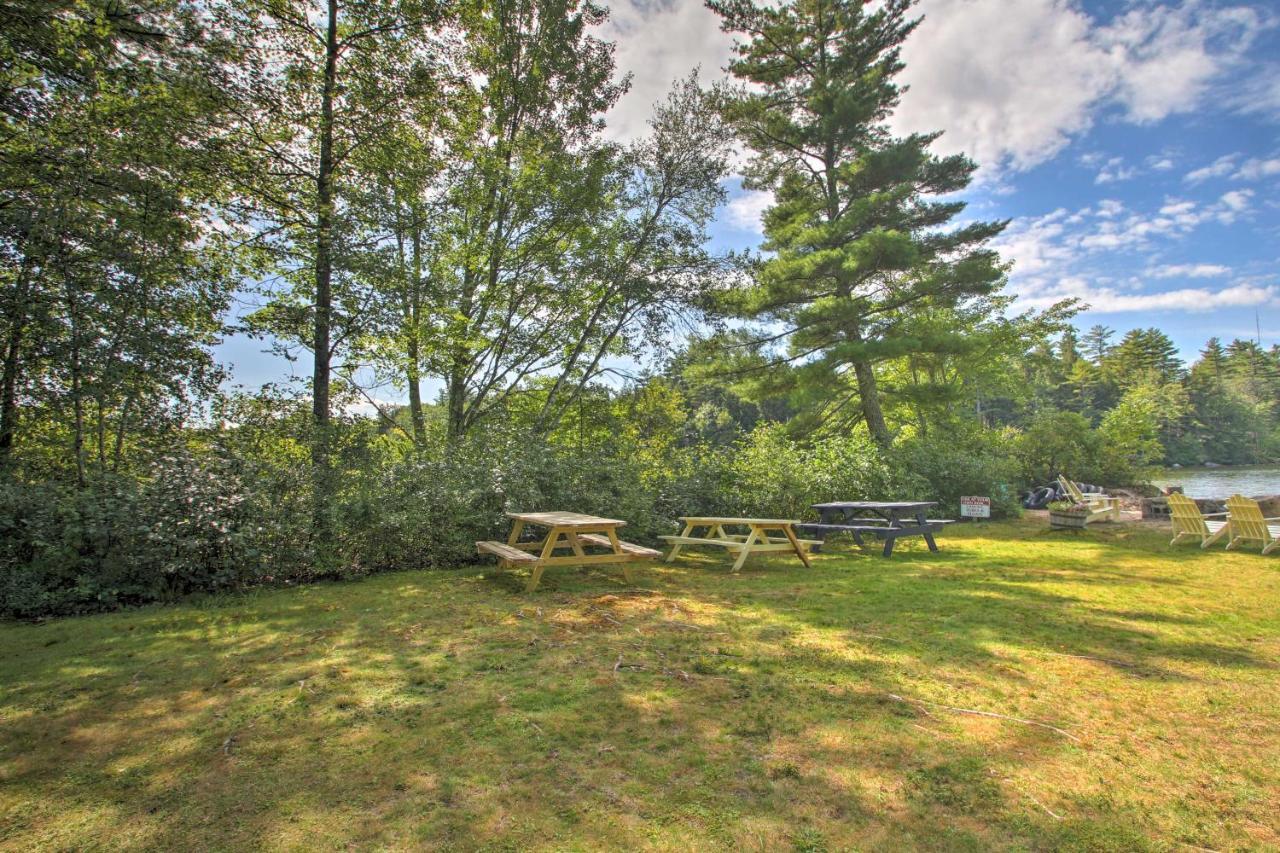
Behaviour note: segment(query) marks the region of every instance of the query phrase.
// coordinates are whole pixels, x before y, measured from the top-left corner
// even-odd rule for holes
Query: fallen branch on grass
[[[613,667],[613,671],[616,676],[620,669],[626,669],[641,670],[645,668],[643,664],[624,664],[622,655],[619,655]]]
[[[1054,812],[1028,792],[1023,791],[1023,794],[1051,817],[1059,821],[1063,819],[1061,816]]]
[[[1078,743],[1082,742],[1078,737],[1060,728],[1043,722],[1010,716],[987,711],[962,708],[924,700],[910,699],[891,693],[886,695],[893,700],[918,706],[927,705],[944,709],[952,712],[1005,720],[1047,729]]]

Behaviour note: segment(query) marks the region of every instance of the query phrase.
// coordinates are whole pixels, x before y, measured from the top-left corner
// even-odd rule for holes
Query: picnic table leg
[[[756,525],[751,525],[751,530],[745,542],[740,553],[731,570],[733,572],[738,572],[746,560],[759,536],[759,532]]]
[[[790,525],[786,525],[782,529],[795,550],[796,554],[804,564],[807,567],[811,568],[811,562],[808,556],[803,549]]]
[[[891,557],[893,551],[896,538],[893,534],[886,535],[886,537],[883,552],[883,557],[887,558]]]
[[[675,543],[665,561],[669,563],[675,559],[681,550],[681,543]],[[683,531],[680,535],[683,537],[689,537],[694,529],[694,525],[690,523],[686,523]]]
[[[510,534],[507,541],[507,545],[515,546],[518,542],[526,523],[522,520],[515,520]]]
[[[820,544],[812,546],[811,553],[822,553],[822,549],[825,545],[829,532],[821,529],[818,534],[820,540]],[[819,524],[825,524],[830,523],[830,514],[825,510],[819,510]]]
[[[538,560],[533,566],[530,578],[526,586],[526,593],[532,593],[538,586],[545,567],[544,561],[552,557],[557,543],[564,530],[559,527],[553,527],[548,533]]]
[[[615,554],[621,555],[625,553],[623,550],[615,529],[609,528],[607,531],[607,535],[612,545]],[[628,561],[621,564],[625,582],[630,585],[634,584],[631,568],[631,563]]]
[[[927,517],[923,511],[917,513],[917,521],[924,529],[922,534],[931,552],[939,552],[935,542],[931,531],[928,527]]]
[[[841,511],[839,518],[833,518],[832,520],[837,523],[851,524],[854,521],[853,512],[852,510]],[[860,532],[856,530],[849,531],[851,534],[857,547],[861,548],[865,547],[865,543]]]

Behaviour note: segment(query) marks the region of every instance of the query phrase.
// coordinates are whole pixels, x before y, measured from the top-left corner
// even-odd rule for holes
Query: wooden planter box
[[[1050,509],[1049,518],[1051,528],[1066,529],[1085,529],[1089,517],[1087,512],[1056,511]]]

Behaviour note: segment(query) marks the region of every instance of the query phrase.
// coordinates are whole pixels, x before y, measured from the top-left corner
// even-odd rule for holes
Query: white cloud
[[[1171,170],[1176,166],[1172,157],[1153,155],[1146,158],[1146,163],[1148,167],[1154,171],[1166,171]]]
[[[1104,199],[1098,202],[1097,216],[1109,219],[1117,216],[1124,212],[1124,205],[1120,201],[1113,199]]]
[[[1238,214],[1246,212],[1250,207],[1251,198],[1254,194],[1252,190],[1245,189],[1227,192],[1221,196],[1216,216],[1217,220],[1225,224],[1229,224],[1236,219]]]
[[[1280,158],[1265,159],[1252,158],[1241,165],[1240,169],[1232,175],[1233,179],[1252,181],[1275,175],[1280,175]]]
[[[1212,163],[1188,173],[1184,177],[1185,182],[1196,184],[1212,178],[1223,177],[1232,173],[1240,156],[1237,152],[1220,157]]]
[[[1003,257],[1014,262],[1009,281],[1020,306],[1042,307],[1072,296],[1091,304],[1096,311],[1195,310],[1224,305],[1280,304],[1280,289],[1267,282],[1237,282],[1217,292],[1198,287],[1147,293],[1143,286],[1152,279],[1227,277],[1232,271],[1227,267],[1208,263],[1149,265],[1143,275],[1117,275],[1115,268],[1131,268],[1135,254],[1162,251],[1165,245],[1181,243],[1200,227],[1210,224],[1229,224],[1250,211],[1254,193],[1249,189],[1233,190],[1208,203],[1170,197],[1154,212],[1131,209],[1112,199],[1073,212],[1062,207],[1042,216],[1017,219],[995,243]]]
[[[1126,11],[1109,21],[1096,19],[1071,0],[921,0],[924,21],[902,50],[906,68],[900,80],[910,87],[893,122],[897,131],[946,131],[937,146],[941,153],[967,153],[984,166],[984,176],[997,181],[1000,171],[1027,169],[1054,156],[1093,124],[1101,111],[1115,107],[1124,121],[1147,123],[1199,108],[1210,99],[1243,111],[1242,86],[1255,93],[1251,108],[1280,116],[1280,68],[1244,60],[1257,35],[1275,22],[1245,5],[1218,7],[1199,0],[1163,5],[1145,0],[1131,0]],[[619,72],[632,74],[632,89],[608,115],[609,134],[623,141],[643,134],[653,104],[662,99],[672,83],[700,65],[705,79],[717,79],[730,57],[733,37],[720,31],[718,17],[697,0],[614,0],[600,36],[615,41]],[[1112,170],[1099,175],[1100,184],[1124,178]],[[1168,169],[1174,164],[1166,157],[1149,168]]]
[[[1117,78],[1115,98],[1126,107],[1128,118],[1139,123],[1151,123],[1172,114],[1191,111],[1199,104],[1216,78],[1239,64],[1257,34],[1267,25],[1258,12],[1246,7],[1213,9],[1196,2],[1185,2],[1180,6],[1143,5],[1124,13],[1099,32],[1098,39],[1116,64]]]
[[[1153,293],[1127,293],[1107,285],[1093,286],[1081,278],[1064,279],[1059,294],[1034,296],[1020,300],[1020,304],[1032,308],[1044,308],[1068,296],[1076,297],[1088,304],[1090,310],[1100,313],[1125,313],[1155,311],[1203,312],[1223,308],[1280,305],[1280,287],[1248,284],[1233,285],[1216,291],[1203,288],[1185,288]]]
[[[1139,171],[1136,167],[1125,166],[1123,157],[1113,157],[1109,159],[1095,177],[1095,183],[1100,185],[1128,180],[1136,176]]]
[[[1231,273],[1231,268],[1226,266],[1206,263],[1196,264],[1176,264],[1154,267],[1147,270],[1147,275],[1158,279],[1179,278],[1219,278]]]
[[[1086,14],[1059,0],[969,0],[928,0],[920,6],[926,18],[902,52],[906,67],[902,80],[910,86],[894,123],[902,130],[945,130],[937,148],[946,153],[964,152],[994,170],[1005,164],[1021,170],[1051,157],[1092,124],[1091,108],[1113,84],[1106,53],[1092,42],[1094,23]]]
[[[1175,7],[1141,3],[1104,25],[1067,0],[923,0],[924,21],[904,49],[904,82],[911,85],[894,124],[900,130],[946,130],[937,147],[945,153],[967,152],[991,171],[1028,168],[1053,157],[1077,135],[1089,129],[1099,111],[1116,104],[1125,120],[1144,124],[1200,107],[1232,70],[1239,69],[1256,35],[1272,23],[1255,10],[1242,6],[1215,9],[1197,0],[1186,0]]]
[[[686,77],[694,68],[701,67],[703,79],[720,79],[731,54],[732,37],[720,31],[718,17],[701,3],[688,0],[620,0],[610,4],[610,17],[599,33],[600,37],[616,42],[615,60],[620,73],[632,75],[631,89],[607,115],[609,136],[620,141],[627,141],[645,135],[653,105],[663,100],[674,81]]]
[[[1280,116],[1280,64],[1272,63],[1261,63],[1252,68],[1252,74],[1237,81],[1232,91],[1225,94],[1224,102],[1228,107],[1241,114],[1261,116],[1275,120]]]
[[[773,204],[774,198],[772,192],[750,191],[743,190],[742,194],[732,199],[726,206],[727,219],[732,226],[740,230],[759,234],[763,232],[762,217],[766,209]]]

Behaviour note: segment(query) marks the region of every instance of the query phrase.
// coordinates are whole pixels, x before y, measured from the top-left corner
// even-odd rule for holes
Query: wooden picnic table
[[[851,533],[857,545],[862,546],[864,533],[884,540],[883,556],[890,557],[897,539],[907,536],[922,536],[933,553],[939,551],[932,535],[951,520],[931,520],[926,517],[928,509],[937,505],[936,501],[849,501],[816,504],[811,507],[820,513],[819,523],[799,523],[798,528],[822,536],[822,542],[813,549],[817,552],[828,536],[842,532]]]
[[[478,552],[497,556],[500,567],[506,568],[521,564],[528,565],[532,571],[526,586],[527,593],[535,590],[546,566],[591,565],[621,563],[626,582],[632,583],[630,564],[638,560],[654,559],[660,556],[660,551],[620,540],[616,530],[626,525],[625,521],[568,512],[508,513],[514,522],[506,543],[485,540],[476,543]],[[521,537],[528,526],[548,528],[546,535],[539,539],[521,542]],[[555,556],[555,552],[562,549],[572,550],[572,555]]]
[[[712,545],[739,552],[731,571],[739,571],[751,553],[777,552],[793,552],[808,568],[811,564],[804,545],[820,545],[820,541],[799,539],[795,533],[796,520],[722,517],[680,517],[685,527],[680,535],[659,536],[674,545],[665,562],[673,561],[684,545]],[[725,527],[746,527],[750,531],[746,534],[730,534]],[[707,530],[704,536],[694,536],[699,528]],[[770,535],[770,531],[781,532],[780,536]]]

